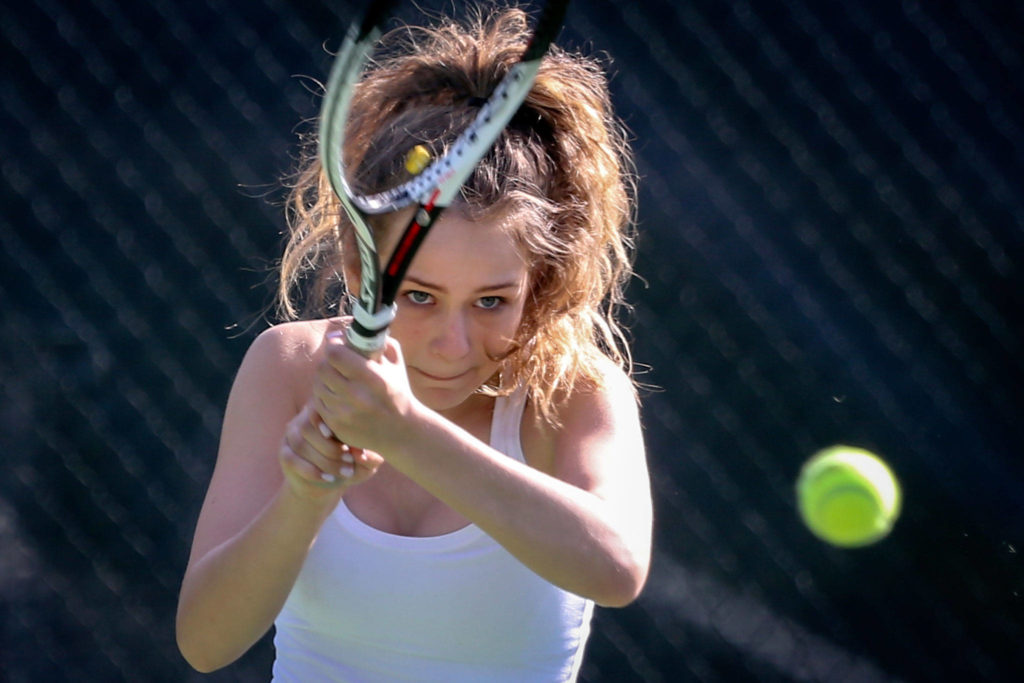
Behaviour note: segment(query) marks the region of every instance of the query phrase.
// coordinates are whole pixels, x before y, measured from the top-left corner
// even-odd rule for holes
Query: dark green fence
[[[645,414],[658,511],[655,568],[645,597],[625,611],[600,611],[583,675],[585,681],[884,680],[1011,680],[1024,669],[1024,468],[1022,461],[1024,174],[1024,11],[1018,2],[731,0],[576,1],[562,42],[611,55],[617,105],[634,133],[642,180],[639,267],[645,282],[634,285],[636,358],[651,367]],[[173,612],[191,532],[213,461],[221,412],[234,371],[270,300],[270,267],[281,245],[280,177],[290,169],[300,123],[316,115],[318,104],[311,78],[323,78],[352,11],[351,4],[289,1],[40,0],[0,6],[0,342],[0,456],[0,680],[193,680],[173,643]],[[804,458],[837,441],[865,446],[885,455],[905,483],[907,505],[892,537],[859,552],[834,550],[811,538],[794,513],[792,482]],[[214,680],[267,680],[272,652],[267,641]]]

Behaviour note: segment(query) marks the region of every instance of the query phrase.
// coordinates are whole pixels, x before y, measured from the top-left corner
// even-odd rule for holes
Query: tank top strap
[[[491,424],[490,445],[495,449],[521,462],[525,463],[520,434],[522,417],[526,406],[527,392],[526,387],[520,387],[508,396],[500,396],[495,399],[494,411]]]

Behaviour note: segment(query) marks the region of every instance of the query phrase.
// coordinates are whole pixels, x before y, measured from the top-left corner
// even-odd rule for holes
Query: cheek
[[[397,301],[397,310],[396,315],[389,327],[389,334],[397,339],[405,346],[407,337],[410,344],[414,342],[418,335],[422,337],[422,331],[425,326],[425,318],[414,306],[410,306],[402,296]]]
[[[494,358],[500,358],[510,351],[519,331],[522,320],[522,306],[515,308],[510,308],[507,313],[498,317],[488,328],[488,332],[485,337],[485,345],[488,355]]]
[[[398,313],[389,328],[389,334],[399,341],[404,348],[415,348],[418,342],[424,339],[427,335],[427,329],[421,316],[417,316],[414,311],[406,310],[400,303]]]

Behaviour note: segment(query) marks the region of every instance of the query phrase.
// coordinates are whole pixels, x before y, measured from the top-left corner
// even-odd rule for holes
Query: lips
[[[441,382],[453,381],[463,377],[471,371],[468,370],[454,374],[436,375],[417,368],[413,368],[417,373],[430,380]]]

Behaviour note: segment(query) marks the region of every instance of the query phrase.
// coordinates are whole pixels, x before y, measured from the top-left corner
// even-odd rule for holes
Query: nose
[[[464,357],[469,353],[471,346],[470,339],[469,322],[464,312],[458,311],[445,316],[440,320],[431,343],[431,350],[436,356],[445,360],[458,360]]]

